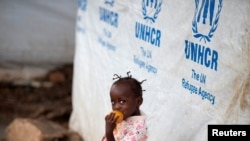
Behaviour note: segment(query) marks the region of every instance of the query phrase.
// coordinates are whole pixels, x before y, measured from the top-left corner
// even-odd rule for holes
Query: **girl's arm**
[[[106,140],[109,141],[115,141],[114,134],[113,136],[113,131],[116,125],[116,121],[118,118],[119,117],[115,117],[115,113],[112,113],[108,114],[105,118],[105,122],[106,120],[105,125],[105,132]]]

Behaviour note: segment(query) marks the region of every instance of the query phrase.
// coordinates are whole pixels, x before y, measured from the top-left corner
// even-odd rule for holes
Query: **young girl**
[[[128,74],[131,72],[127,72],[128,77],[122,77],[115,74],[116,78],[112,78],[114,79],[118,79],[112,85],[110,91],[110,95],[112,107],[113,111],[114,110],[120,111],[123,115],[124,118],[122,122],[116,124],[117,117],[112,112],[105,117],[105,135],[102,140],[103,141],[146,141],[147,139],[148,134],[147,133],[146,116],[140,109],[140,107],[143,102],[142,92],[143,92],[141,85],[144,81],[140,82],[138,81],[130,75]]]

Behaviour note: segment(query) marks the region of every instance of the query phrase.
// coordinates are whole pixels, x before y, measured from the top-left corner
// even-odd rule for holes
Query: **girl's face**
[[[117,110],[123,113],[124,117],[124,119],[128,118],[128,117],[136,115],[140,115],[139,108],[142,103],[142,97],[136,97],[136,95],[132,92],[129,84],[127,83],[119,83],[112,86],[110,91],[110,95],[112,107],[113,110]]]

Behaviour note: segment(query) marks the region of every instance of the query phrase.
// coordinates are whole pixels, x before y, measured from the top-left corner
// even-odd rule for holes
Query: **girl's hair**
[[[146,79],[140,82],[136,79],[131,76],[133,75],[130,75],[130,70],[128,73],[127,71],[127,75],[126,77],[122,77],[116,74],[114,74],[114,76],[113,80],[117,79],[113,84],[113,85],[121,83],[126,83],[130,85],[131,89],[137,97],[142,97],[143,91],[146,91],[144,90],[143,90],[141,85],[145,80],[146,82]]]

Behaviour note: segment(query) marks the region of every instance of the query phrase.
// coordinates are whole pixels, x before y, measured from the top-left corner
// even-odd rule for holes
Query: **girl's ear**
[[[143,98],[141,97],[137,97],[136,102],[137,106],[140,106],[143,102]]]

